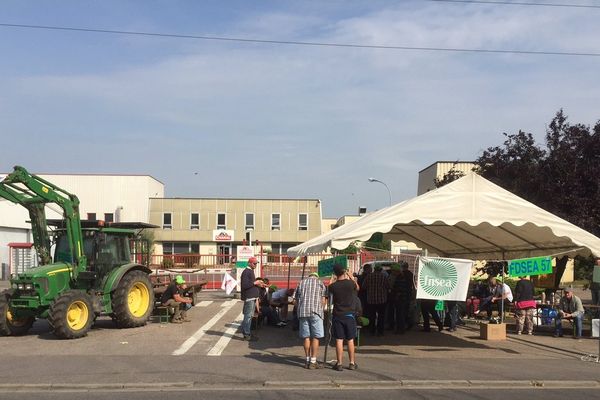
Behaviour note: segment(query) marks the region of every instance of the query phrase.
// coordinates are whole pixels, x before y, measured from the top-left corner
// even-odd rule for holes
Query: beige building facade
[[[436,188],[434,183],[435,179],[440,179],[452,169],[466,173],[470,172],[475,165],[473,162],[442,161],[438,161],[423,169],[418,174],[418,182],[417,195],[420,195]]]
[[[262,249],[263,253],[285,254],[288,248],[320,235],[322,231],[322,214],[321,201],[317,199],[227,199],[205,198],[150,198],[149,222],[160,227],[154,230],[155,254],[169,255],[176,254],[226,255],[236,256],[237,246],[247,244]]]

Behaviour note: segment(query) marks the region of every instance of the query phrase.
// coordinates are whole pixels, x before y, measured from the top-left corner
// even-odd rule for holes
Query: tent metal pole
[[[305,255],[304,259],[302,272],[301,279],[302,280],[304,279],[306,266],[306,261],[307,257]]]
[[[331,338],[332,313],[332,296],[333,295],[329,294],[327,304],[327,311],[326,318],[324,324],[326,328],[325,335],[325,346],[323,364],[325,365],[327,362],[327,358],[328,348],[330,344]]]
[[[504,289],[505,291],[504,284],[505,274],[504,270],[504,266],[502,264],[502,268],[501,293],[501,300],[500,298],[501,304],[501,308],[500,306],[501,312],[500,323],[504,323]]]
[[[291,268],[291,259],[289,259],[288,262],[288,270],[287,285],[288,290],[290,288],[290,284]]]

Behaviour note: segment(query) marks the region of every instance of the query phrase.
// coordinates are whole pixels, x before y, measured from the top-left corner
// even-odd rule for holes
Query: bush
[[[174,263],[172,258],[163,258],[162,262],[161,263],[161,268],[164,269],[171,269],[174,267]]]

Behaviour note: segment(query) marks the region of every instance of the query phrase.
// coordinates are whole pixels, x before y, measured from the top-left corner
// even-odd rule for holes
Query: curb
[[[53,392],[136,391],[156,391],[169,390],[192,391],[244,391],[249,389],[259,391],[284,390],[310,391],[315,390],[437,390],[445,389],[484,390],[499,388],[504,389],[527,389],[531,390],[540,389],[600,389],[600,381],[581,380],[557,381],[511,380],[486,381],[480,380],[394,380],[372,381],[338,380],[328,381],[266,381],[262,383],[237,384],[234,388],[231,384],[208,384],[196,382],[160,382],[138,383],[84,383],[22,384],[8,383],[0,384],[0,392]]]

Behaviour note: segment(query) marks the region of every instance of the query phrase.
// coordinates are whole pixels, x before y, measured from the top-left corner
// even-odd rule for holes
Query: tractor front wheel
[[[126,274],[119,283],[113,294],[112,301],[112,306],[114,315],[114,319],[119,328],[131,328],[145,325],[152,312],[154,304],[154,292],[149,278],[147,274],[137,269]]]
[[[11,312],[9,304],[10,302],[10,297],[9,292],[5,291],[0,294],[0,335],[5,336],[17,336],[26,334],[32,326],[35,320],[35,317],[30,317],[16,318]]]
[[[62,339],[73,339],[86,336],[91,327],[94,317],[94,313],[90,297],[86,292],[75,290],[69,290],[60,295],[50,306],[48,321],[56,336]]]

